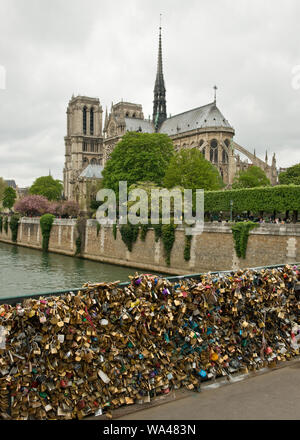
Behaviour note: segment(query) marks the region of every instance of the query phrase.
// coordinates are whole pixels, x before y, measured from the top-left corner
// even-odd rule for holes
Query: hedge
[[[204,196],[204,208],[206,212],[230,211],[230,200],[234,201],[232,207],[235,212],[249,211],[256,212],[264,211],[268,212],[275,211],[279,212],[292,211],[296,211],[300,210],[300,185],[280,185],[272,187],[262,187],[220,191],[205,191]]]

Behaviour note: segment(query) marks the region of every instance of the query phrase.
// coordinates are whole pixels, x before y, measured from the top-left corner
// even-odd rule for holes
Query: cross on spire
[[[218,88],[216,85],[212,88],[214,88],[214,103],[216,103],[216,93]]]

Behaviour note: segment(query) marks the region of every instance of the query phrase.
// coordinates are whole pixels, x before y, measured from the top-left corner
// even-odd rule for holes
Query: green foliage
[[[7,187],[7,186],[3,178],[1,176],[0,178],[0,202],[3,198],[4,192]]]
[[[116,146],[109,159],[106,163],[103,172],[103,187],[113,189],[118,195],[119,185],[119,181],[127,181],[128,187],[133,184],[139,181],[150,181],[160,185],[161,184],[170,160],[174,153],[174,148],[171,140],[166,134],[152,133],[154,134],[145,133],[127,132]]]
[[[113,234],[115,241],[117,237],[117,226],[114,222],[113,227]]]
[[[82,253],[84,244],[85,244],[86,224],[86,218],[84,217],[79,217],[77,220],[76,225],[77,233],[77,237],[75,241],[76,248],[75,255],[79,255]]]
[[[154,224],[150,226],[153,227],[155,235],[155,242],[158,242],[159,240],[162,236],[162,224],[161,223],[157,224]]]
[[[263,170],[257,166],[252,165],[245,171],[241,171],[237,177],[236,175],[234,182],[232,186],[233,189],[246,188],[262,187],[270,185],[270,181],[267,177]]]
[[[12,240],[13,242],[17,242],[18,231],[19,223],[20,216],[16,214],[15,214],[11,216],[10,221],[10,227],[12,234]]]
[[[133,244],[135,243],[138,237],[139,229],[139,225],[133,225],[129,223],[125,224],[120,225],[120,231],[123,242],[125,243],[129,251],[130,251],[131,253]]]
[[[283,212],[290,210],[300,210],[300,186],[290,185],[280,185],[272,187],[252,188],[221,191],[207,191],[204,195],[204,208],[206,212],[230,211],[230,201],[233,200],[233,211],[236,212],[250,211],[258,213],[261,211],[274,212],[272,211]]]
[[[235,249],[237,257],[245,259],[249,234],[249,231],[255,227],[258,227],[259,225],[255,223],[250,221],[251,222],[239,222],[235,224],[232,228],[233,237],[235,244]]]
[[[164,179],[164,185],[168,188],[172,188],[175,186],[180,186],[184,188],[191,189],[217,190],[224,186],[217,168],[204,158],[202,152],[195,148],[185,150],[181,150],[173,156],[167,169]]]
[[[29,193],[33,195],[41,195],[45,197],[49,200],[57,200],[61,199],[62,192],[63,188],[63,186],[60,180],[56,180],[51,176],[44,176],[37,178],[29,190]]]
[[[3,218],[4,217],[0,216],[0,233],[2,233],[3,229]]]
[[[97,210],[98,208],[103,202],[100,202],[95,200],[91,200],[90,207],[93,210]]]
[[[3,194],[3,199],[2,203],[4,208],[6,208],[11,209],[13,206],[17,197],[16,191],[11,187],[6,187]]]
[[[190,253],[192,237],[194,236],[190,235],[186,235],[185,238],[184,256],[185,261],[189,261],[190,259]]]
[[[8,234],[8,217],[5,217],[4,222],[4,223],[3,227],[6,234]]]
[[[300,185],[300,164],[297,164],[288,168],[286,171],[279,174],[279,181],[281,185],[289,184]]]
[[[176,226],[172,223],[168,224],[162,225],[162,241],[164,246],[166,263],[168,265],[170,265],[170,259],[171,253],[175,239],[175,230]]]
[[[142,241],[145,241],[147,233],[149,228],[149,224],[142,224],[141,227],[141,233],[140,237]]]
[[[40,224],[42,235],[42,247],[43,251],[47,252],[48,250],[50,235],[52,227],[52,226],[55,216],[51,214],[44,214],[40,219]]]
[[[97,223],[97,236],[99,236],[99,233],[101,228],[101,224],[98,222]]]

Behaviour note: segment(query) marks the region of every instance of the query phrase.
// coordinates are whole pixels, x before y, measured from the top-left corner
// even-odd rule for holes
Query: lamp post
[[[233,200],[230,200],[230,222],[232,222],[232,214],[233,204]]]

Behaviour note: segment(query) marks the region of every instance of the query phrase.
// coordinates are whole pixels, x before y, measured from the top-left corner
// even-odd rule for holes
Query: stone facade
[[[83,258],[119,265],[139,268],[143,271],[154,271],[172,274],[185,274],[253,267],[300,262],[300,225],[278,225],[274,224],[266,225],[261,225],[250,232],[247,250],[246,259],[237,259],[230,225],[217,223],[205,224],[203,234],[192,237],[190,261],[184,261],[185,232],[179,225],[175,232],[176,236],[171,255],[171,266],[166,266],[163,244],[161,240],[155,243],[155,234],[151,228],[148,232],[144,243],[139,238],[133,246],[132,252],[128,251],[118,230],[116,241],[113,235],[112,226],[102,226],[97,236],[96,220],[87,220]],[[56,219],[52,227],[49,245],[49,251],[74,256],[76,248],[75,242],[77,235],[76,220],[60,220]],[[42,237],[39,224],[39,219],[31,219],[23,218],[19,227],[17,244],[38,249],[42,249]],[[11,233],[9,228],[7,235],[4,230],[0,234],[0,241],[11,243]]]

